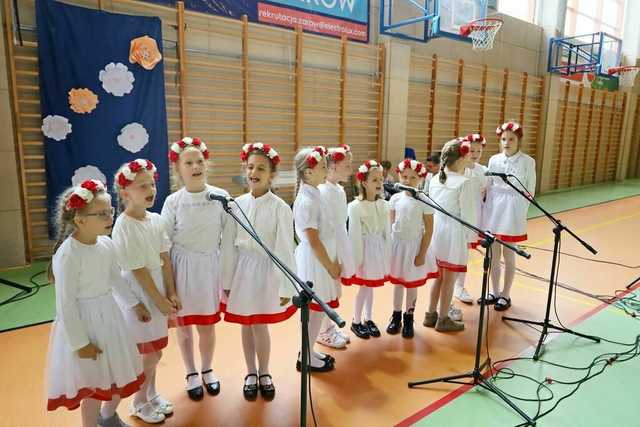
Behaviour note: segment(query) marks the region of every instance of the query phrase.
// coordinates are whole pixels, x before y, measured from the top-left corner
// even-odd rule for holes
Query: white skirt
[[[264,255],[248,251],[240,251],[225,311],[225,321],[247,325],[254,324],[266,324],[282,322],[290,318],[296,311],[296,307],[290,303],[285,306],[280,306],[280,286],[283,276],[275,268],[271,259]]]
[[[221,311],[222,287],[220,282],[219,253],[210,254],[193,252],[174,244],[171,250],[171,256],[174,272],[176,291],[183,307],[175,317],[170,319],[170,326],[207,325],[213,325],[221,319]]]
[[[361,265],[356,268],[356,272],[352,279],[348,280],[345,284],[372,287],[378,287],[384,285],[387,280],[389,280],[391,248],[382,235],[374,234],[363,235],[363,259]]]
[[[129,331],[137,345],[138,349],[140,353],[152,353],[160,350],[167,346],[168,342],[168,317],[162,314],[155,304],[142,288],[133,275],[132,271],[124,271],[123,276],[128,282],[133,292],[139,300],[145,305],[151,316],[150,322],[141,322],[132,308],[123,309],[124,318]],[[161,295],[166,296],[166,292],[163,280],[161,267],[156,269],[148,269],[155,284]]]
[[[403,286],[407,288],[411,288],[423,286],[428,279],[436,279],[439,275],[437,265],[432,253],[431,256],[425,256],[425,263],[420,266],[415,266],[414,260],[419,251],[422,237],[412,240],[408,240],[396,238],[392,238],[390,269],[390,274],[389,281],[394,284]]]
[[[90,398],[109,402],[115,394],[125,398],[139,390],[144,378],[142,363],[134,341],[128,332],[120,309],[114,299],[113,294],[110,292],[105,295],[77,300],[80,316],[88,334],[90,341],[102,351],[95,360],[79,358],[76,351],[72,351],[61,319],[56,319],[52,326],[49,343],[47,368],[47,409],[51,411],[63,406],[71,410],[78,408],[82,399]]]
[[[439,217],[435,219],[433,235],[431,241],[427,254],[427,258],[435,259],[438,267],[444,269],[456,272],[467,272],[469,232],[466,232],[462,225],[456,221],[447,217]]]
[[[482,229],[491,231],[500,239],[507,242],[519,242],[527,240],[527,213],[529,205],[528,201],[514,191],[490,187],[488,191],[487,198],[483,208],[482,217]]]
[[[346,228],[342,227],[337,229],[337,236],[336,240],[337,248],[337,256],[339,261],[342,266],[342,270],[341,277],[348,280],[355,274],[356,269],[352,246],[348,236]]]
[[[339,282],[331,277],[329,273],[316,257],[308,241],[304,240],[296,247],[295,254],[297,272],[300,279],[304,281],[311,281],[313,284],[313,290],[321,300],[325,302],[332,308],[337,308],[339,305],[339,299],[341,295],[341,287]],[[336,239],[321,240],[330,259],[336,259]],[[316,311],[322,311],[318,304],[310,303],[310,309]]]

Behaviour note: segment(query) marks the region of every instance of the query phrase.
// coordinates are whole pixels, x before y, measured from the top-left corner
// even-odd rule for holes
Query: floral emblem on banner
[[[83,182],[87,180],[93,179],[101,181],[106,183],[107,179],[104,173],[102,173],[98,167],[92,165],[88,165],[79,168],[75,170],[73,175],[71,179],[71,184],[74,186],[78,186]]]
[[[79,89],[71,89],[68,93],[69,104],[71,109],[75,112],[80,114],[91,113],[97,106],[98,102],[98,96],[90,90],[85,88]]]
[[[145,35],[131,40],[130,47],[130,52],[129,59],[130,63],[137,63],[145,69],[147,70],[151,70],[161,61],[162,56],[158,49],[155,39]]]
[[[139,152],[149,141],[149,135],[145,128],[141,124],[133,122],[122,128],[120,135],[117,138],[118,144],[125,149],[133,153]]]
[[[44,135],[48,138],[52,139],[56,141],[61,141],[66,139],[68,134],[72,132],[72,126],[67,118],[62,116],[56,115],[49,115],[43,119],[43,123],[41,128]]]
[[[99,79],[102,83],[102,87],[106,92],[118,97],[120,97],[130,93],[133,89],[133,83],[135,80],[133,73],[128,70],[127,66],[121,63],[113,63],[113,62],[106,65],[105,69],[101,70],[99,74]]]

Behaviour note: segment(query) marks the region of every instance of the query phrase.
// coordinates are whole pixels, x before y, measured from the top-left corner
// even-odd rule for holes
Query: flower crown
[[[522,138],[523,136],[523,129],[521,125],[519,123],[515,122],[508,122],[504,123],[496,129],[496,133],[499,137],[504,131],[511,131],[515,133],[518,137],[518,138]]]
[[[463,157],[469,154],[471,146],[471,142],[465,139],[465,140],[460,141],[460,145],[458,150],[461,157]]]
[[[346,144],[342,144],[337,147],[333,147],[328,150],[328,154],[334,162],[339,162],[345,159],[347,155],[351,153],[351,147]]]
[[[366,160],[363,164],[359,166],[358,171],[356,174],[356,179],[361,182],[365,181],[370,171],[374,169],[382,169],[382,167],[379,163],[374,160]]]
[[[416,172],[420,178],[424,177],[428,174],[425,166],[420,162],[415,160],[409,159],[405,159],[404,161],[400,162],[396,168],[396,173],[402,173],[406,168],[410,168]]]
[[[118,184],[121,188],[125,188],[132,183],[135,179],[136,175],[140,172],[144,170],[148,171],[152,173],[155,179],[157,179],[157,171],[155,165],[151,161],[143,159],[137,159],[128,163],[128,164],[121,168],[120,172],[117,175],[117,180]]]
[[[317,146],[313,148],[311,153],[307,156],[306,161],[308,167],[313,169],[319,163],[326,157],[328,153],[327,149],[323,146]]]
[[[87,206],[94,198],[97,193],[106,191],[105,185],[99,180],[90,179],[84,181],[78,186],[74,187],[72,192],[65,204],[65,208],[68,212],[73,209],[81,209]]]
[[[185,137],[180,140],[172,144],[170,148],[169,158],[171,162],[177,162],[182,151],[189,146],[197,147],[205,159],[209,159],[209,152],[206,145],[198,138]]]
[[[464,137],[461,138],[461,141],[468,141],[471,143],[476,142],[480,143],[483,147],[486,146],[486,140],[481,134],[475,133],[473,134],[469,134]]]
[[[260,152],[267,156],[273,165],[276,166],[280,161],[280,157],[277,151],[268,144],[258,143],[253,143],[245,144],[242,148],[240,155],[241,160],[245,163],[253,152]]]

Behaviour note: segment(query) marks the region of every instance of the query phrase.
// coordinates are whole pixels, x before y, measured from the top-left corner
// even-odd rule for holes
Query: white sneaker
[[[341,337],[347,344],[350,343],[350,336],[341,329],[336,328],[335,325],[333,327],[334,333]]]
[[[342,336],[334,332],[334,330],[330,329],[327,331],[325,331],[319,334],[316,342],[323,345],[333,348],[340,349],[346,347],[346,341],[342,337]]]
[[[468,293],[465,287],[456,287],[454,291],[454,297],[458,299],[460,301],[466,304],[471,304],[473,303],[473,299]]]
[[[130,411],[130,416],[138,418],[148,424],[156,424],[161,423],[166,419],[165,415],[161,413],[156,411],[149,401],[146,403],[137,407],[132,404]]]
[[[158,412],[164,415],[169,415],[173,413],[173,403],[165,399],[158,394],[156,396],[149,400],[149,402],[154,409]]]
[[[459,308],[452,304],[449,309],[448,313],[448,317],[452,320],[457,321],[462,321],[463,314],[461,310]]]

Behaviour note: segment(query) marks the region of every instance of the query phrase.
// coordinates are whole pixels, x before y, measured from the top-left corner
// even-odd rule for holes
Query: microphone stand
[[[504,316],[503,315],[502,320],[540,326],[542,329],[535,352],[532,358],[537,361],[540,357],[543,351],[542,347],[546,338],[549,334],[549,329],[567,333],[599,343],[601,341],[599,337],[582,334],[567,328],[554,325],[550,321],[550,313],[551,305],[557,278],[557,268],[560,254],[561,232],[566,231],[590,252],[595,255],[597,251],[542,207],[532,195],[527,194],[508,180],[507,175],[499,177],[518,193],[529,201],[541,211],[554,225],[554,245],[551,270],[548,289],[545,317],[542,322]]]
[[[309,314],[309,305],[312,300],[316,302],[334,323],[336,323],[341,328],[345,326],[345,321],[332,309],[313,292],[311,282],[304,282],[283,263],[280,259],[275,256],[269,248],[264,245],[260,238],[254,231],[237,216],[229,205],[229,202],[234,200],[225,200],[215,199],[223,204],[223,209],[239,224],[266,253],[279,269],[293,282],[298,285],[294,286],[299,294],[292,298],[294,305],[301,310],[301,328],[302,332],[301,355],[301,386],[300,409],[300,426],[306,426],[307,416],[307,405],[309,370],[309,362],[310,350],[308,330]]]
[[[632,285],[633,286],[640,281],[640,277],[637,278],[625,287],[627,288],[625,289],[631,289]]]
[[[526,421],[526,425],[534,426],[537,424],[530,417],[513,402],[509,398],[506,394],[483,376],[482,372],[491,362],[488,357],[484,362],[480,363],[482,347],[484,319],[486,307],[485,301],[488,290],[489,274],[491,262],[491,245],[496,242],[515,252],[519,255],[528,259],[530,255],[521,249],[500,240],[488,231],[484,231],[447,211],[434,202],[429,202],[419,197],[419,193],[431,198],[422,191],[416,189],[413,197],[437,211],[453,219],[467,228],[479,234],[483,239],[481,244],[485,249],[483,265],[483,275],[481,295],[480,313],[478,325],[474,364],[472,370],[465,373],[426,380],[416,381],[407,383],[409,388],[414,388],[420,385],[430,384],[440,382],[479,386],[496,395],[522,417]],[[459,381],[465,378],[472,378],[472,383]]]

